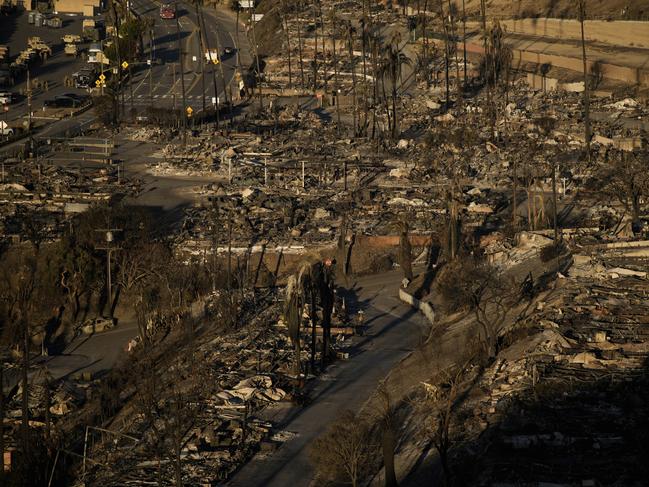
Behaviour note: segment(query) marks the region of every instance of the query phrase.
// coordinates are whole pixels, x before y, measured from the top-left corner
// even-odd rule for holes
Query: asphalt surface
[[[149,106],[157,108],[191,108],[195,116],[205,108],[211,108],[216,94],[219,104],[229,100],[231,92],[237,100],[238,86],[235,77],[237,70],[243,74],[252,61],[244,26],[237,25],[235,13],[223,8],[204,8],[204,45],[202,50],[198,27],[199,23],[194,7],[189,3],[178,3],[178,26],[175,20],[164,20],[159,17],[159,3],[149,0],[133,0],[130,6],[137,14],[154,20],[153,41],[145,37],[145,51],[141,61],[130,66],[132,80],[124,88],[124,109],[133,107],[140,111]],[[86,64],[81,57],[65,56],[61,36],[68,33],[80,34],[82,16],[64,16],[64,28],[58,29],[28,25],[26,13],[0,18],[7,30],[0,29],[0,44],[9,44],[12,59],[27,45],[27,37],[37,35],[53,46],[53,56],[43,63],[35,63],[31,69],[32,77],[48,82],[48,91],[35,90],[32,97],[32,110],[35,121],[45,121],[47,125],[33,137],[42,139],[78,135],[96,119],[93,111],[68,119],[54,121],[40,120],[45,100],[67,92],[86,94],[87,90],[65,87],[62,80]],[[27,97],[18,95],[17,102],[9,106],[9,112],[0,113],[0,120],[13,121],[10,125],[17,125],[26,119],[28,112]],[[208,46],[222,55],[221,65],[201,64],[201,55]],[[22,76],[14,87],[0,89],[18,94],[26,90],[26,77]],[[0,148],[0,152],[9,153],[24,145],[24,140]],[[183,59],[183,74],[181,78],[178,37]],[[225,47],[234,48],[231,54],[223,56]],[[185,98],[183,107],[182,86],[184,80]],[[146,59],[154,59],[150,67]]]
[[[72,341],[65,349],[62,354],[48,357],[42,357],[34,362],[45,364],[49,373],[55,379],[61,378],[81,372],[86,372],[96,375],[110,370],[124,353],[128,343],[138,332],[135,320],[131,317],[128,319],[122,318],[119,325],[112,329],[104,332],[91,335],[81,335]]]
[[[284,422],[279,429],[291,433],[290,438],[271,454],[258,454],[225,484],[230,487],[305,487],[313,485],[313,470],[308,457],[309,446],[344,409],[357,411],[375,390],[379,383],[397,363],[415,349],[429,328],[425,319],[412,308],[401,303],[397,297],[398,285],[402,277],[400,273],[393,271],[359,280],[355,287],[358,299],[357,303],[351,302],[352,308],[364,309],[368,329],[364,336],[356,338],[356,346],[351,358],[346,361],[340,361],[330,367],[324,376],[317,379],[316,385],[309,398],[312,402],[306,407],[301,409],[295,407],[285,410],[280,406],[277,411],[269,411],[267,418]]]
[[[63,54],[64,44],[61,38],[66,34],[81,34],[83,17],[79,15],[61,15],[63,22],[63,27],[59,29],[40,27],[28,23],[28,15],[26,11],[19,14],[8,16],[0,16],[0,44],[9,46],[12,60],[23,50],[27,48],[27,38],[33,36],[38,36],[52,47],[52,56],[44,61],[34,61],[30,66],[30,75],[32,80],[46,81],[48,85],[48,90],[34,90],[32,97],[32,111],[37,115],[42,109],[45,100],[64,93],[88,94],[85,90],[67,87],[63,84],[65,76],[69,76],[86,64],[81,56],[76,57]],[[8,110],[0,112],[0,119],[9,122],[25,119],[28,113],[28,102],[26,96],[19,93],[26,93],[26,73],[22,73],[16,80],[15,85],[11,87],[0,87],[0,92],[9,91],[16,94],[17,101],[7,106]],[[88,47],[89,43],[79,45],[82,49]]]
[[[132,85],[127,89],[126,103],[130,106],[149,106],[173,108],[183,108],[182,91],[183,81],[185,86],[185,107],[191,107],[196,114],[204,108],[210,108],[216,95],[223,103],[226,98],[226,88],[233,80],[240,56],[238,52],[239,44],[244,42],[245,34],[240,26],[238,36],[236,21],[225,12],[208,8],[203,8],[204,26],[204,39],[201,47],[199,28],[200,23],[194,7],[189,3],[178,3],[177,20],[164,20],[159,17],[160,3],[149,0],[132,0],[131,7],[138,15],[152,19],[154,23],[153,41],[147,48],[144,57],[162,62],[139,67],[138,72],[133,76]],[[218,65],[208,64],[204,54],[208,47],[220,53],[222,63]],[[235,50],[230,54],[225,56],[223,50],[227,47]],[[182,63],[178,52],[182,52]],[[133,97],[129,96],[132,88]]]

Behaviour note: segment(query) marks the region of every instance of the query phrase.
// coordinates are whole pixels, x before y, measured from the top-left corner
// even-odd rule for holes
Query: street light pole
[[[119,249],[119,247],[113,245],[114,237],[114,232],[121,232],[123,229],[99,229],[94,231],[105,233],[105,246],[97,246],[97,249],[102,250],[106,250],[107,260],[107,297],[109,312],[109,318],[113,319],[113,306],[112,287],[111,256],[112,252]]]
[[[177,46],[178,54],[179,58],[180,74],[181,78],[182,100],[182,111],[181,115],[182,119],[183,137],[183,145],[186,141],[187,116],[186,113],[187,109],[186,104],[184,73],[183,53],[181,47],[180,25],[178,16],[176,13]],[[177,4],[175,11],[178,12]]]

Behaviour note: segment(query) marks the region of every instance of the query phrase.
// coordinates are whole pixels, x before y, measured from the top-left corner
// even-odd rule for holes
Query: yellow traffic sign
[[[100,80],[96,80],[95,83],[96,86],[99,87],[103,84],[102,83]]]
[[[193,110],[189,105],[186,109],[187,116],[190,117],[192,116]]]
[[[106,80],[106,76],[102,73],[101,75],[100,73],[99,80],[103,82],[104,81]]]
[[[129,65],[127,62],[128,61],[124,61],[121,65],[123,69],[127,69]]]

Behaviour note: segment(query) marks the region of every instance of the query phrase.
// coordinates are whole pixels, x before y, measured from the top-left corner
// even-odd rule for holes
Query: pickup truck
[[[210,63],[218,64],[220,61],[218,50],[214,49],[210,49],[212,50],[206,50],[205,53],[205,57],[207,62]]]
[[[12,103],[13,101],[13,94],[10,92],[0,92],[0,105],[8,105]]]
[[[73,34],[67,34],[62,37],[62,39],[64,43],[69,44],[80,43],[82,39],[81,40],[81,36]]]

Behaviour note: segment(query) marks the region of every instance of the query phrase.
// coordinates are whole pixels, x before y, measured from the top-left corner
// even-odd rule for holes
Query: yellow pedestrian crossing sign
[[[102,82],[106,80],[106,76],[102,73],[101,75],[100,73],[99,80]]]
[[[121,65],[123,69],[127,69],[129,65],[127,62],[128,61],[124,61]]]
[[[193,110],[189,105],[186,109],[187,116],[190,117],[192,116]]]

